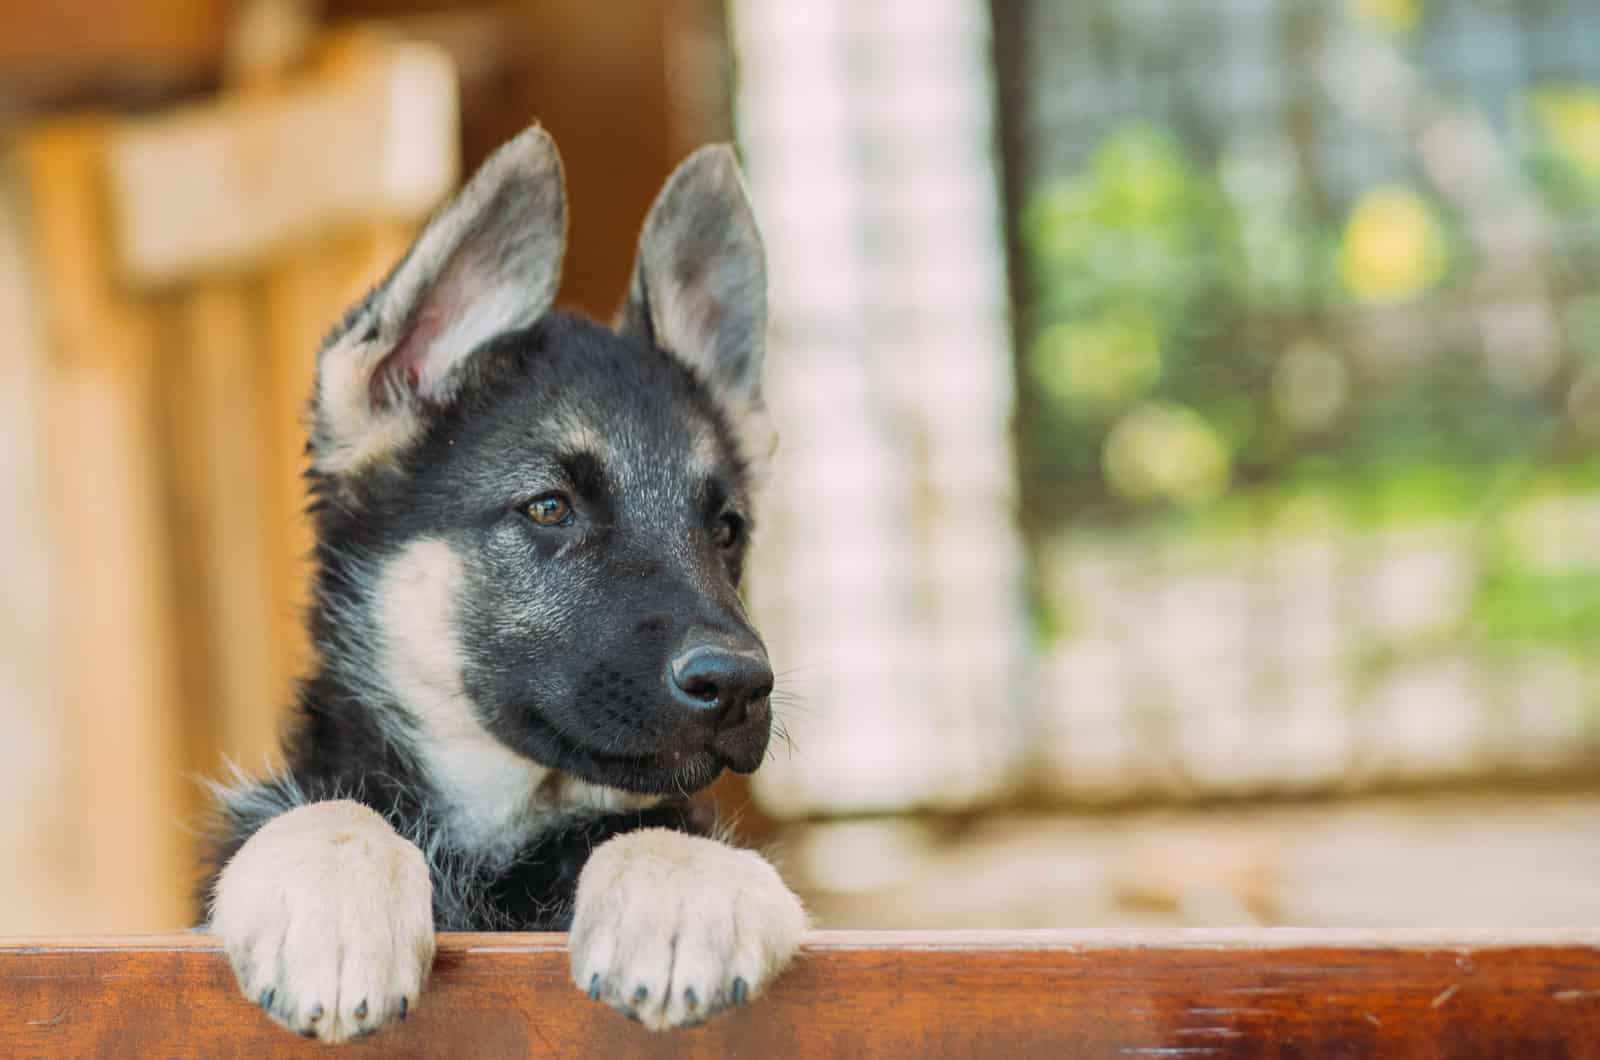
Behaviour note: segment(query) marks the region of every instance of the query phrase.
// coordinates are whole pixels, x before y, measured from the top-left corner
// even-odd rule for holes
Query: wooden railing
[[[914,1060],[927,1057],[1206,1058],[1273,1056],[1336,1057],[1600,1057],[1600,932],[1503,935],[1276,930],[1235,932],[816,933],[799,963],[765,998],[695,1029],[655,1034],[582,997],[569,981],[565,937],[558,935],[442,935],[432,982],[409,1019],[346,1047],[352,1054],[447,1057],[752,1057],[762,1060],[828,1056]],[[196,935],[0,941],[0,1056],[192,1057],[326,1054],[326,1048],[283,1032],[237,993],[231,972],[211,938]]]

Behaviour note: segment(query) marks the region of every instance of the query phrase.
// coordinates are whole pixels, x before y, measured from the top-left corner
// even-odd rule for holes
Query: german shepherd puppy
[[[759,235],[730,148],[703,147],[674,172],[647,217],[627,298],[615,329],[552,308],[566,240],[563,171],[551,137],[535,126],[501,148],[437,216],[395,270],[332,331],[318,357],[309,449],[316,566],[310,624],[320,659],[301,689],[282,774],[222,788],[208,914],[245,995],[287,1028],[331,1042],[372,1031],[414,1007],[430,968],[436,930],[570,930],[571,971],[577,988],[657,1029],[693,1023],[759,995],[794,955],[807,922],[802,906],[764,859],[720,841],[687,801],[726,769],[752,772],[767,752],[773,672],[738,595],[759,468],[772,446],[758,390],[765,319],[765,267]]]

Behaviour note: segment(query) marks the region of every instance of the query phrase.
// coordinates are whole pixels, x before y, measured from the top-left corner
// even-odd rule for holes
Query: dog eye
[[[726,513],[718,521],[713,532],[714,541],[720,549],[727,550],[731,549],[741,541],[744,533],[744,519],[733,513]]]
[[[571,503],[567,497],[560,493],[553,492],[539,496],[524,506],[523,511],[532,521],[541,526],[551,527],[564,525],[570,521],[573,515]]]

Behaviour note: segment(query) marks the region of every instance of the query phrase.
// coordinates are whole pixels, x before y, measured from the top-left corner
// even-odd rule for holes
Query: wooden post
[[[170,453],[180,508],[188,513],[180,562],[192,591],[186,602],[187,643],[197,650],[183,662],[208,674],[199,686],[209,693],[208,701],[186,703],[187,726],[196,733],[211,732],[210,747],[198,748],[194,766],[215,775],[219,749],[249,769],[261,769],[275,754],[278,718],[289,696],[289,683],[279,669],[272,616],[274,567],[267,530],[267,485],[271,471],[267,439],[267,411],[262,400],[266,375],[259,300],[244,280],[223,278],[201,281],[177,300],[174,347],[167,352],[174,380],[167,404],[176,425]]]
[[[322,331],[399,257],[418,219],[447,193],[456,175],[456,97],[450,61],[437,48],[359,33],[335,37],[315,69],[278,87],[260,87],[157,118],[61,120],[24,135],[17,153],[30,264],[43,305],[45,474],[59,604],[53,635],[60,677],[50,689],[67,721],[59,832],[74,836],[62,877],[78,882],[55,920],[80,929],[172,929],[193,921],[194,831],[202,804],[195,774],[215,774],[224,753],[254,772],[271,761],[295,674],[303,670],[304,500],[300,463],[313,359]]]
[[[190,919],[189,898],[181,882],[193,876],[181,826],[196,806],[185,790],[178,728],[172,579],[167,547],[170,536],[158,463],[160,428],[157,407],[160,374],[170,369],[155,347],[155,320],[114,281],[103,187],[108,124],[88,120],[55,126],[25,139],[20,150],[51,349],[47,416],[50,504],[56,536],[63,637],[57,662],[69,724],[68,768],[76,774],[70,815],[83,855],[94,923],[103,927],[177,927]]]

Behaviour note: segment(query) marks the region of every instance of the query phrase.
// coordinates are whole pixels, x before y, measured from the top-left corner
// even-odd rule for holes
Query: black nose
[[[680,653],[670,664],[670,684],[673,695],[680,704],[698,712],[714,727],[720,729],[737,725],[747,719],[751,705],[765,699],[773,688],[773,675],[765,656],[760,650],[737,650],[713,644],[698,644]]]

